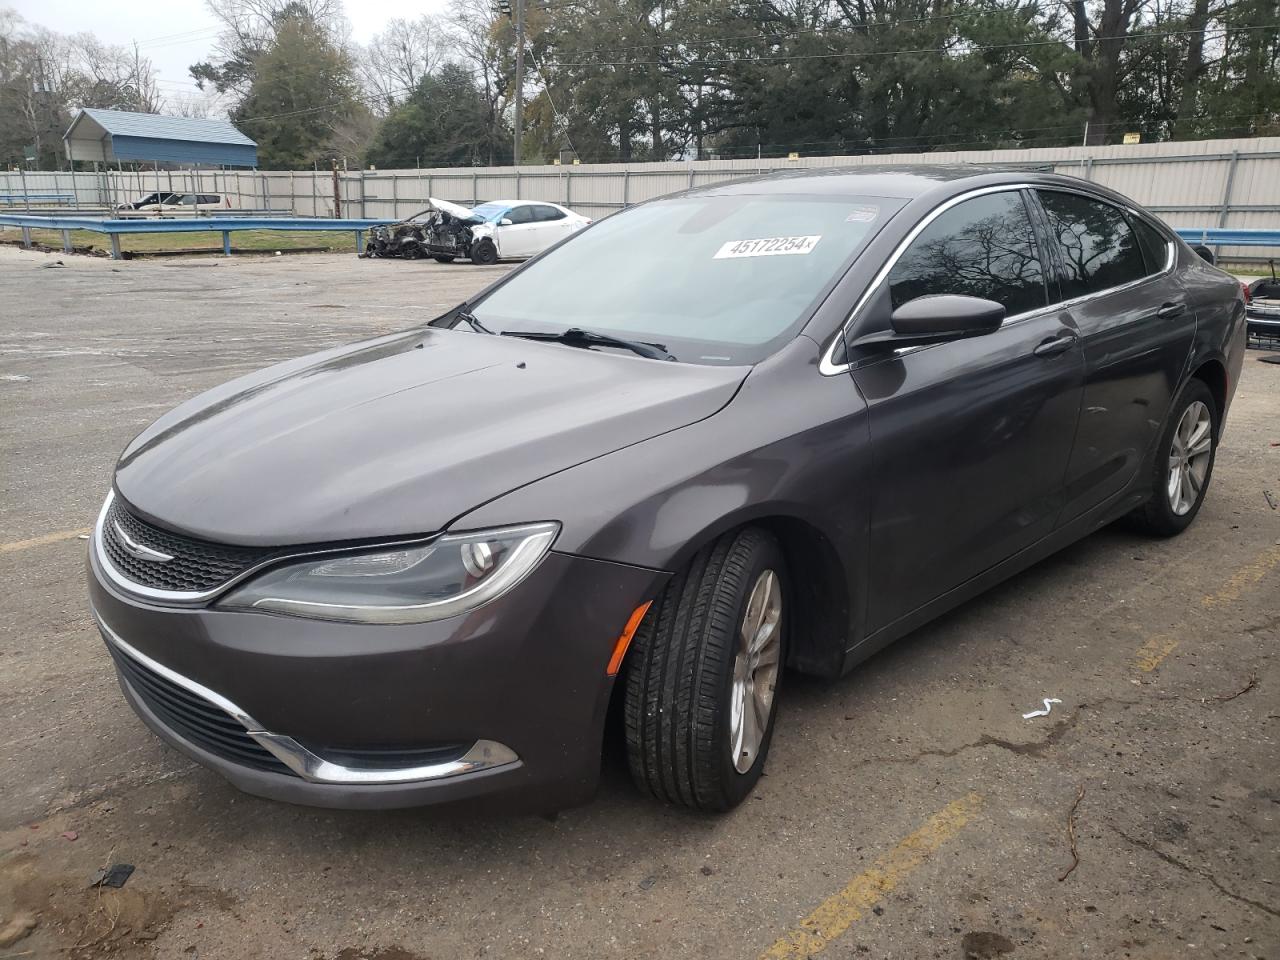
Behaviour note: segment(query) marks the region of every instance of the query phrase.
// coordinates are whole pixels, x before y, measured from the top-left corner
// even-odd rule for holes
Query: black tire
[[[444,264],[451,263],[457,258],[452,255],[433,255],[433,258],[436,262]]]
[[[725,534],[701,552],[670,582],[645,617],[633,641],[625,677],[624,722],[629,763],[635,784],[658,799],[704,811],[725,811],[739,804],[756,785],[766,761],[778,708],[775,694],[758,750],[745,773],[736,769],[730,744],[732,687],[739,633],[752,589],[765,571],[775,571],[780,591],[778,666],[771,688],[776,692],[786,654],[789,593],[783,554],[777,540],[765,530],[749,527]]]
[[[1209,388],[1201,379],[1191,379],[1182,388],[1171,407],[1168,419],[1157,446],[1150,482],[1151,495],[1148,501],[1128,516],[1129,525],[1149,535],[1169,537],[1179,534],[1193,522],[1201,507],[1210,484],[1221,426],[1218,404]],[[1211,440],[1207,467],[1203,481],[1189,510],[1181,514],[1175,512],[1168,490],[1170,459],[1173,452],[1174,436],[1188,408],[1198,402],[1208,407]]]
[[[491,239],[485,238],[473,246],[471,252],[471,260],[474,265],[492,265],[498,262],[498,253],[495,245]]]

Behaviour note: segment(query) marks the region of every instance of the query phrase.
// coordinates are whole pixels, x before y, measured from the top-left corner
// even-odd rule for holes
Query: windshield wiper
[[[463,310],[455,314],[455,317],[466,323],[474,330],[480,333],[493,335],[494,331],[485,326],[481,321],[468,311]]]
[[[628,340],[581,328],[573,327],[560,332],[503,330],[501,335],[541,341],[558,342],[581,347],[602,346],[626,349],[646,358],[662,360],[675,361],[676,357],[669,353],[664,345],[655,343]]]

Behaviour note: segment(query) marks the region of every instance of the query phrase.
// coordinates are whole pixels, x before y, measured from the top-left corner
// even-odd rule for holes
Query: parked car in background
[[[1247,315],[1249,336],[1260,341],[1280,341],[1280,279],[1276,278],[1273,261],[1272,266],[1272,275],[1252,281],[1247,287],[1248,293]]]
[[[230,200],[225,195],[210,193],[189,193],[160,192],[150,194],[135,202],[118,206],[115,210],[122,212],[160,213],[164,212],[183,213],[214,211],[231,208]]]
[[[445,264],[459,258],[470,259],[474,264],[491,265],[501,259],[523,259],[535,256],[591,223],[590,219],[575,213],[566,207],[551,202],[522,200],[488,201],[471,209],[446,200],[429,197],[429,207],[402,222],[371,229],[366,255],[370,257],[394,257],[407,259],[432,258]]]
[[[209,391],[159,418],[124,449],[89,544],[90,603],[132,708],[165,740],[252,794],[326,806],[390,807],[499,796],[544,811],[588,799],[598,780],[607,715],[619,716],[635,783],[664,802],[725,811],[749,795],[766,763],[785,668],[834,679],[901,636],[1120,517],[1157,537],[1180,534],[1200,511],[1245,353],[1245,307],[1240,283],[1198,257],[1165,224],[1123,196],[1092,183],[1052,174],[940,166],[799,170],[699,189],[635,206],[602,220],[423,326],[276,365]],[[537,221],[510,203],[478,207],[496,232]]]

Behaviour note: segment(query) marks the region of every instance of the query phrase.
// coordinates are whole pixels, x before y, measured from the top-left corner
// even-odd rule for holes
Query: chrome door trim
[[[926,214],[899,243],[862,294],[824,353],[819,364],[819,372],[825,376],[833,376],[848,372],[850,363],[836,364],[833,359],[836,348],[842,341],[846,330],[886,279],[888,274],[912,242],[938,217],[961,202],[981,196],[1001,192],[1017,192],[1032,188],[1032,184],[1016,183],[976,188],[948,199]],[[1011,322],[1013,318],[1008,318],[1005,322]]]
[[[907,248],[938,216],[960,203],[976,197],[995,193],[1028,190],[1074,193],[1107,204],[1150,223],[1150,219],[1129,205],[1121,204],[1099,193],[1066,185],[1019,183],[979,188],[953,197],[936,207],[918,223],[898,245],[873,279],[835,335],[820,361],[819,370],[823,376],[833,376],[849,372],[850,363],[835,364],[833,356],[846,331],[869,300],[876,293]],[[1061,301],[1005,318],[1002,325],[1014,324],[1055,309],[1064,309],[1132,288],[1171,273],[1176,263],[1176,246],[1164,230],[1156,227],[1166,242],[1166,262],[1161,270],[1124,284]],[[906,347],[893,352],[897,355],[902,355],[931,345]]]

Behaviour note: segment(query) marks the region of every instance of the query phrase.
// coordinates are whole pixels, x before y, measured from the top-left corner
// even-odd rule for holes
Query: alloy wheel
[[[1187,406],[1172,437],[1166,492],[1174,515],[1183,516],[1193,509],[1204,486],[1212,451],[1212,421],[1209,409],[1202,401],[1197,400]]]
[[[782,601],[780,579],[773,569],[766,569],[760,573],[749,596],[739,631],[738,643],[732,676],[729,743],[735,769],[741,774],[749,771],[757,758],[769,725],[780,664]]]

